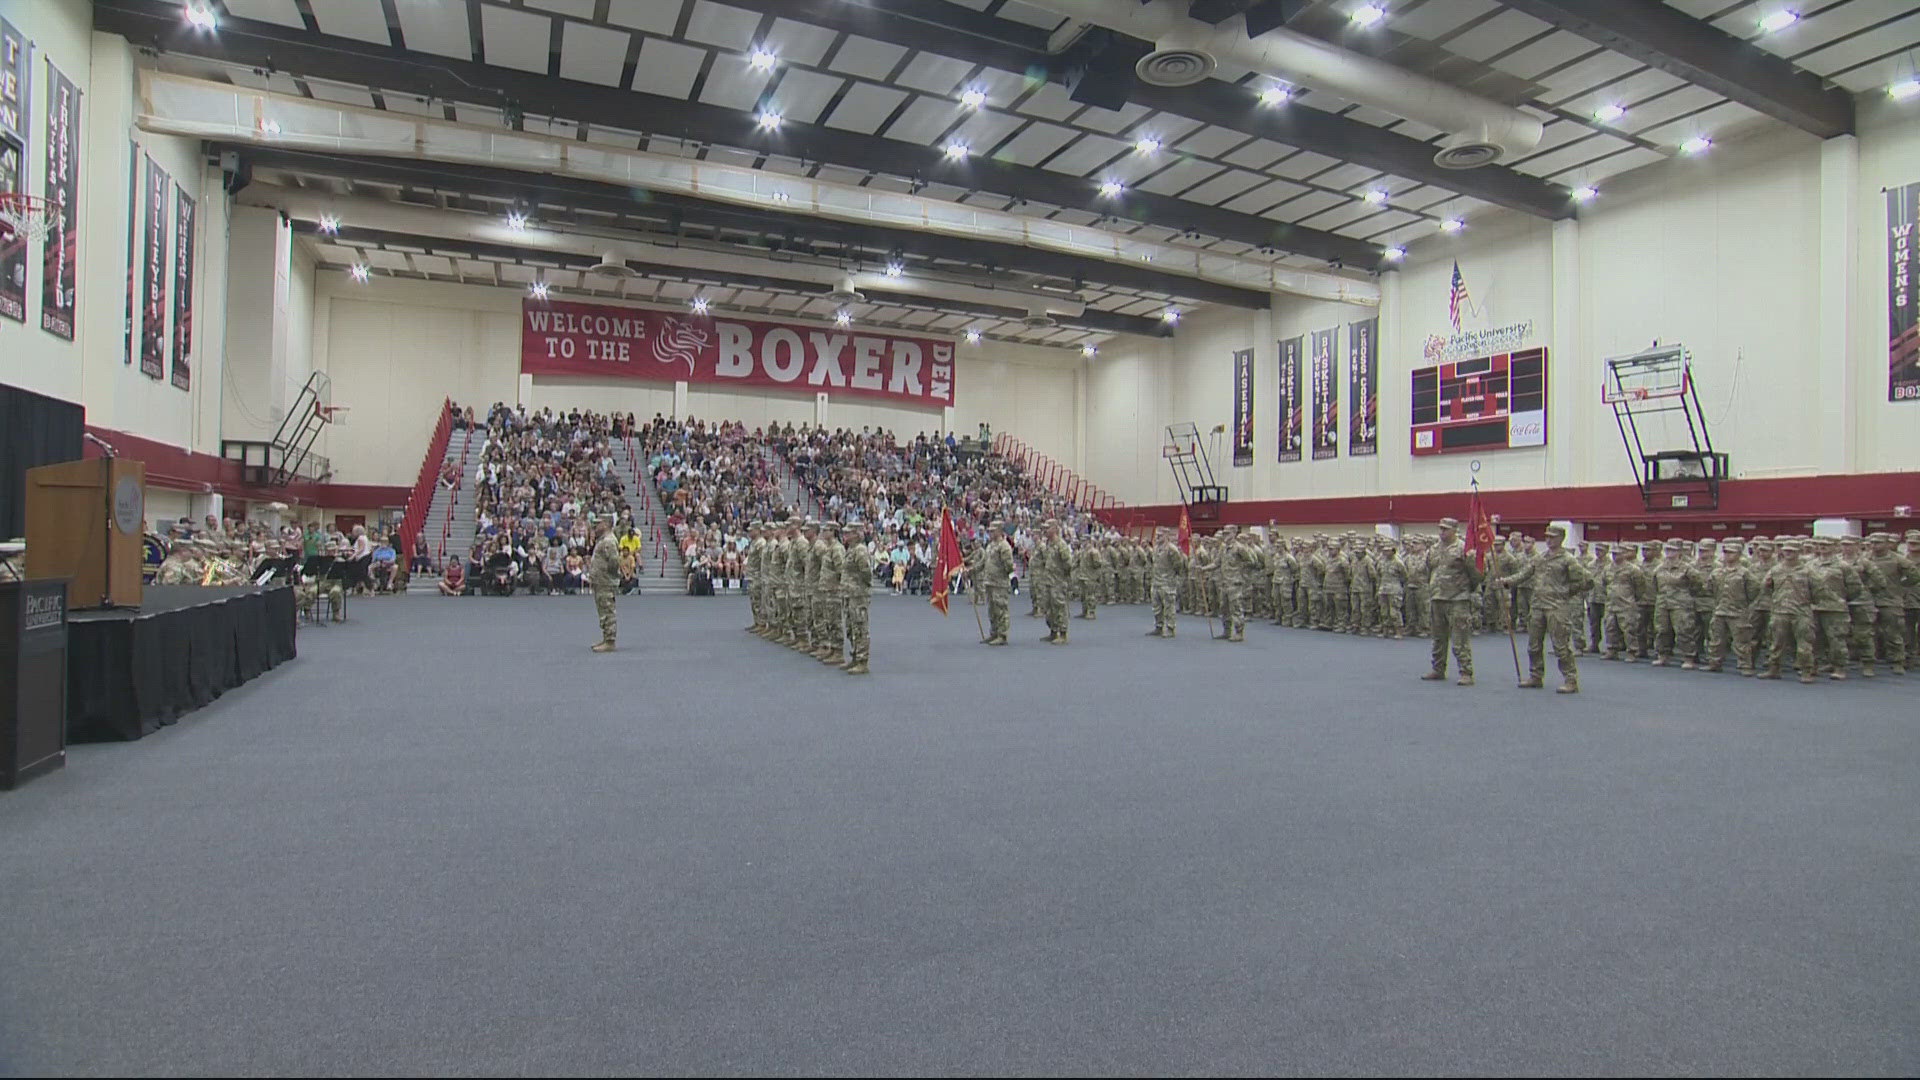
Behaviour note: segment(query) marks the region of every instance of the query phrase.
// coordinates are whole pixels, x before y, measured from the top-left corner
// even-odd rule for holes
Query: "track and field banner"
[[[175,184],[176,202],[174,260],[174,288],[171,380],[176,389],[191,390],[192,307],[192,282],[194,255],[195,201]]]
[[[4,19],[0,19],[0,191],[26,191],[31,99],[31,45],[20,31]],[[25,324],[26,304],[27,246],[24,237],[12,237],[0,259],[0,316]]]
[[[955,371],[954,346],[950,341],[840,328],[824,328],[555,300],[539,301],[523,300],[521,371],[527,374],[646,380],[812,392],[823,391],[882,399],[926,409],[954,404]]]
[[[1920,401],[1920,290],[1920,246],[1920,238],[1914,235],[1920,224],[1920,182],[1887,190],[1889,353],[1889,401]]]
[[[140,150],[137,142],[130,139],[128,143],[129,151],[129,168],[127,193],[126,255],[125,259],[126,281],[123,338],[123,364],[131,365],[134,359],[136,310],[141,253],[136,241],[136,226],[139,218],[141,189],[139,175]]]
[[[1302,371],[1303,335],[1278,341],[1279,371],[1279,394],[1278,411],[1280,422],[1278,460],[1283,463],[1302,461],[1303,432]]]
[[[1233,378],[1234,382],[1232,464],[1236,467],[1252,466],[1254,458],[1253,407],[1254,382],[1253,377],[1253,350],[1246,349],[1233,352]]]
[[[43,239],[43,282],[40,328],[69,341],[74,340],[77,299],[77,262],[81,133],[80,129],[81,91],[48,60],[46,67],[48,75],[46,178],[44,196],[49,204],[50,226]]]
[[[1311,333],[1311,362],[1312,377],[1313,440],[1312,457],[1315,461],[1338,457],[1339,437],[1339,419],[1336,345],[1337,327]]]
[[[1349,403],[1348,456],[1369,456],[1377,454],[1378,442],[1377,412],[1378,408],[1378,316],[1347,325],[1349,364]]]
[[[143,299],[141,314],[140,365],[142,374],[158,380],[165,377],[168,268],[167,257],[168,248],[166,199],[171,189],[171,177],[148,155],[145,160],[143,227],[142,233]]]

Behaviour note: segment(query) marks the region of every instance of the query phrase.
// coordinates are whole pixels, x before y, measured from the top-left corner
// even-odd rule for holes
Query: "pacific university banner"
[[[0,191],[26,191],[30,97],[31,45],[19,31],[4,19],[0,19]],[[23,237],[9,237],[6,250],[0,254],[0,315],[24,324],[26,308],[27,245]]]
[[[940,408],[954,404],[954,343],[935,339],[687,314],[577,302],[524,300],[521,371],[527,374],[670,381],[813,392],[822,390],[881,399],[923,408]]]
[[[41,328],[71,342],[74,338],[77,296],[77,269],[80,156],[80,125],[81,91],[48,60],[48,79],[46,180],[44,190],[49,206],[50,226],[43,239],[43,280]]]
[[[176,185],[176,195],[173,328],[171,380],[176,389],[189,390],[191,383],[190,357],[192,340],[192,281],[194,254],[195,201]]]
[[[1348,451],[1350,456],[1368,456],[1377,454],[1378,316],[1347,325],[1349,360],[1349,402]]]
[[[1914,233],[1920,222],[1920,182],[1887,190],[1889,351],[1889,401],[1920,401],[1920,291],[1920,247]]]
[[[165,376],[168,266],[167,262],[168,240],[166,226],[166,201],[171,185],[170,176],[148,155],[145,174],[142,249],[144,291],[141,315],[140,364],[142,374],[157,380]]]
[[[1278,342],[1279,368],[1279,396],[1278,411],[1280,419],[1279,452],[1278,460],[1283,463],[1296,462],[1302,460],[1303,428],[1303,406],[1301,394],[1303,335]]]
[[[1313,460],[1337,458],[1339,442],[1338,432],[1339,426],[1336,343],[1337,327],[1311,333],[1312,402],[1313,416]]]
[[[1236,350],[1233,354],[1233,377],[1234,381],[1232,462],[1235,467],[1251,466],[1254,460],[1253,415],[1253,350]]]

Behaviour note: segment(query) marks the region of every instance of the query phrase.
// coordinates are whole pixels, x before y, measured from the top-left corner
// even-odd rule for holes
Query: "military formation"
[[[869,673],[869,609],[875,562],[864,526],[790,518],[782,522],[755,522],[750,525],[746,564],[752,623],[746,630],[809,655],[851,674]]]

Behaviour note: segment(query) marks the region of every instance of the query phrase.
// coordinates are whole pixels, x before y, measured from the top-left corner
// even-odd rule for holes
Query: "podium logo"
[[[56,627],[64,622],[65,598],[63,590],[39,595],[27,595],[22,626],[23,631],[31,631]]]

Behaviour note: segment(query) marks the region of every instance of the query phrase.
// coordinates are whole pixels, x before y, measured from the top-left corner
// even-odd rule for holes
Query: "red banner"
[[[954,403],[954,344],[948,341],[859,331],[851,328],[824,328],[563,301],[523,300],[522,373],[670,381],[866,396],[926,408],[948,407]]]

